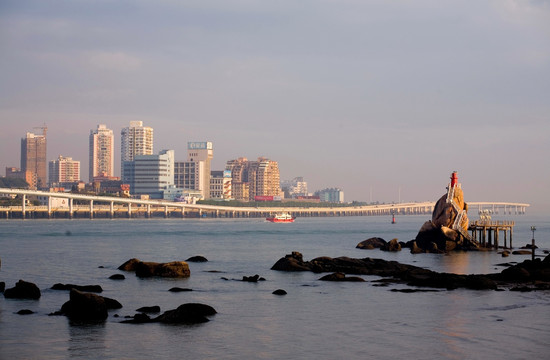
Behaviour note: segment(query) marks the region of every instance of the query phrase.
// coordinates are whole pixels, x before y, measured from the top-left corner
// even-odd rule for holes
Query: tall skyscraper
[[[121,172],[123,172],[124,161],[133,161],[136,155],[153,155],[153,129],[150,127],[144,127],[142,121],[131,121],[130,126],[122,129],[121,134]],[[122,174],[123,180],[124,182],[124,174]]]
[[[71,157],[67,157],[59,156],[59,158],[55,160],[49,161],[49,182],[50,186],[57,184],[64,185],[62,184],[73,183],[80,181],[80,161],[74,161]]]
[[[114,138],[113,131],[109,129],[103,124],[99,124],[96,130],[90,130],[89,143],[89,181],[92,182],[95,177],[110,177],[114,176]]]
[[[32,175],[33,183],[28,185],[32,188],[46,188],[48,183],[47,174],[46,139],[47,127],[41,127],[42,131],[42,135],[37,135],[33,133],[27,133],[25,138],[21,138],[21,172],[29,171]]]

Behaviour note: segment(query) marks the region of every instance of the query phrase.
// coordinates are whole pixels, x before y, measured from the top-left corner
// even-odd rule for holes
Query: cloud
[[[103,51],[101,52],[95,52],[88,55],[88,63],[94,67],[105,70],[120,72],[130,72],[138,70],[142,65],[142,60],[137,57],[128,54],[123,52],[107,52]]]

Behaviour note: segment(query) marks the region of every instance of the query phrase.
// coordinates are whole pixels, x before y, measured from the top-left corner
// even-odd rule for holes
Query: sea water
[[[0,220],[0,279],[9,289],[20,279],[36,283],[43,293],[39,300],[19,300],[0,298],[0,359],[137,359],[160,358],[223,359],[393,359],[403,357],[411,359],[547,359],[550,348],[550,291],[521,292],[456,289],[409,293],[391,292],[408,286],[401,284],[376,287],[377,276],[363,276],[365,283],[340,283],[318,281],[322,275],[308,272],[289,273],[269,270],[278,259],[294,251],[302,252],[305,261],[320,256],[337,256],[384,258],[440,271],[465,274],[501,272],[503,262],[521,262],[531,255],[512,255],[505,259],[495,251],[442,254],[412,254],[406,249],[395,253],[355,248],[359,242],[371,237],[407,241],[412,239],[428,216],[402,216],[392,225],[389,217],[343,217],[299,218],[292,224],[275,224],[259,219]],[[69,283],[83,285],[100,284],[104,290],[100,295],[116,299],[124,305],[122,309],[110,311],[108,319],[100,324],[75,324],[63,316],[47,316],[69,299],[69,292],[50,290],[55,283]],[[139,307],[157,305],[165,312],[187,302],[207,303],[218,311],[211,321],[200,325],[122,324],[123,316],[133,316]],[[139,279],[133,273],[120,272],[117,267],[130,258],[158,262],[183,260],[200,254],[209,260],[204,263],[190,263],[191,277],[184,279]],[[539,255],[550,248],[550,220],[546,217],[512,215],[501,219],[516,221],[513,243],[515,248],[531,243],[531,225],[537,226],[535,236]],[[256,283],[242,282],[242,277],[257,274],[267,280]],[[189,292],[172,293],[167,290],[175,286],[193,289]],[[126,279],[117,281],[108,279],[114,273],[124,273]],[[33,310],[31,315],[16,315],[20,309]],[[272,295],[277,288],[288,292],[285,296]]]

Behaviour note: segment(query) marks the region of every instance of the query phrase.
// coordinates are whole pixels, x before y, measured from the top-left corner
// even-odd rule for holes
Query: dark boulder
[[[173,287],[168,290],[171,292],[188,292],[193,291],[192,289],[188,288]]]
[[[253,276],[243,276],[242,281],[247,282],[252,282],[265,281],[265,278],[261,277],[257,274]]]
[[[154,321],[146,314],[142,313],[139,313],[135,315],[128,320],[124,320],[120,323],[142,324],[145,323],[150,323]]]
[[[282,289],[278,289],[274,291],[273,290],[272,294],[277,295],[285,295],[288,293],[284,290]]]
[[[17,312],[18,315],[27,315],[34,314],[34,312],[28,309],[22,309]]]
[[[136,267],[137,264],[141,262],[140,260],[136,258],[131,258],[133,259],[130,259],[118,267],[119,270],[128,271],[135,271]]]
[[[84,285],[66,284],[56,283],[58,284],[54,284],[51,288],[53,290],[68,290],[75,289],[83,292],[87,292],[100,293],[103,291],[102,287],[99,285]]]
[[[198,256],[193,256],[185,260],[185,261],[190,262],[206,262],[208,261],[204,256],[196,255]]]
[[[136,310],[137,312],[144,313],[158,313],[161,311],[160,306],[156,305],[158,306],[148,306],[142,307]]]
[[[272,266],[271,270],[288,271],[311,271],[309,264],[304,263],[302,255],[300,252],[295,251],[290,254],[285,256],[285,257],[280,259]]]
[[[356,248],[370,250],[370,249],[381,248],[385,246],[387,242],[383,239],[378,237],[374,237],[363,241],[357,244]]]
[[[336,272],[322,277],[318,280],[326,281],[357,282],[364,282],[365,280],[359,277],[354,276],[348,277],[343,273],[339,272]]]
[[[107,307],[108,310],[115,309],[119,309],[123,307],[121,303],[118,301],[117,300],[105,297],[104,296],[105,303]]]
[[[34,283],[27,282],[20,279],[16,284],[14,288],[6,289],[4,293],[5,298],[26,299],[38,299],[42,296],[40,290]]]
[[[530,250],[516,250],[511,253],[514,255],[531,255],[532,253],[532,251]]]
[[[75,289],[71,289],[70,294],[70,300],[64,304],[61,309],[61,312],[72,320],[95,321],[104,321],[108,316],[108,307],[105,299],[101,296],[91,293],[86,293]]]
[[[5,288],[5,282],[0,282],[0,292],[4,292]]]
[[[163,323],[174,324],[194,324],[203,323],[209,321],[207,316],[211,316],[217,313],[215,309],[208,305],[196,303],[188,303],[181,305],[176,309],[167,311],[158,317],[154,319],[154,321]]]
[[[135,270],[137,277],[167,277],[171,278],[188,277],[190,276],[190,271],[188,263],[183,261],[174,261],[166,263],[142,262],[137,263]]]
[[[124,280],[125,278],[126,277],[122,274],[114,274],[110,276],[109,279],[114,280]]]

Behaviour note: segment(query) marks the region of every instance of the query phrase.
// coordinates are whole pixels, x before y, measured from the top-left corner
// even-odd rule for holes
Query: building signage
[[[212,142],[188,142],[188,150],[206,149],[211,150],[212,148]]]

